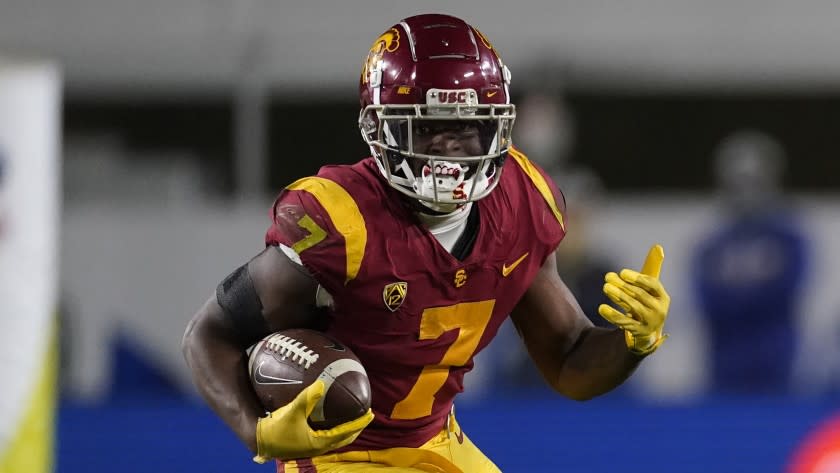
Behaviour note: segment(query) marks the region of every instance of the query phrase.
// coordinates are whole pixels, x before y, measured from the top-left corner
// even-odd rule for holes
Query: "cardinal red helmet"
[[[503,163],[510,145],[515,108],[509,101],[510,72],[488,39],[475,28],[458,18],[440,14],[425,14],[404,19],[376,38],[364,62],[360,79],[360,96],[361,108],[359,124],[364,140],[370,147],[384,176],[392,187],[439,210],[477,200],[489,194],[498,183]],[[440,125],[443,120],[465,126],[478,127],[483,153],[460,158],[415,152],[413,138],[420,127]]]

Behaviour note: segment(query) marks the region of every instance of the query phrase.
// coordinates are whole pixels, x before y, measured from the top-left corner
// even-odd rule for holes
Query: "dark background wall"
[[[790,188],[831,191],[838,189],[836,176],[840,174],[840,141],[837,136],[840,119],[840,93],[816,95],[792,94],[612,94],[577,92],[566,95],[577,122],[573,161],[590,165],[601,175],[610,190],[650,189],[680,191],[706,190],[712,187],[711,158],[715,145],[728,133],[738,128],[751,127],[766,131],[779,139],[790,155],[788,181]],[[234,184],[232,124],[233,108],[225,97],[210,97],[185,101],[163,100],[95,101],[69,97],[64,110],[65,133],[68,138],[87,133],[118,133],[128,149],[151,151],[168,148],[190,149],[202,162],[202,169],[221,191],[230,192]],[[356,126],[358,107],[355,97],[308,103],[275,96],[270,105],[268,125],[269,174],[266,178],[267,190],[278,189],[297,177],[313,173],[324,163],[351,163],[368,154]]]

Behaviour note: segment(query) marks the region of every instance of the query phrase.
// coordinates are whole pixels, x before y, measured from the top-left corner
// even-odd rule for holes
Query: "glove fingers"
[[[623,269],[619,275],[621,279],[636,286],[640,287],[655,297],[659,297],[664,291],[664,287],[659,279],[647,275],[628,269]]]
[[[337,449],[343,447],[352,443],[361,433],[361,431],[357,431],[343,437],[331,438],[329,441],[329,446],[323,450],[329,451]]]
[[[624,311],[628,313],[632,311],[631,310],[630,307],[618,298],[615,296],[609,293],[605,290],[604,292],[608,297],[611,301],[620,306]],[[622,315],[629,316],[625,314],[624,314]]]
[[[640,323],[627,315],[620,312],[614,308],[606,304],[601,304],[598,309],[599,314],[605,319],[611,323],[623,329],[631,330],[638,329],[641,325]]]
[[[312,436],[322,438],[331,439],[331,443],[340,442],[349,439],[344,445],[353,441],[370,422],[375,418],[370,408],[367,412],[358,418],[339,425],[327,430],[314,430]],[[333,447],[338,449],[338,446]]]
[[[346,422],[327,430],[319,431],[319,433],[328,436],[333,436],[360,431],[362,430],[373,420],[374,416],[370,408],[367,412],[358,418],[351,421]]]
[[[658,305],[658,300],[647,291],[644,289],[634,284],[628,283],[616,275],[615,276],[608,274],[606,278],[607,282],[617,287],[634,299],[650,309],[655,309]]]
[[[603,287],[603,291],[611,301],[618,305],[627,312],[631,312],[631,308],[620,299],[617,295],[617,293],[610,293],[607,289],[607,283]],[[609,283],[617,279],[620,281],[620,279],[616,273],[610,272],[605,276],[605,280]]]
[[[664,260],[664,250],[662,246],[658,244],[654,244],[650,249],[643,264],[641,272],[642,274],[658,279],[661,271],[661,267]]]
[[[324,382],[319,379],[313,383],[302,391],[298,395],[292,402],[297,404],[301,404],[305,407],[304,411],[307,418],[311,415],[320,399],[324,396],[325,386]]]
[[[604,293],[612,300],[627,310],[629,315],[630,315],[637,319],[644,319],[649,310],[642,303],[635,299],[633,295],[629,294],[618,287],[610,283],[605,283],[603,289]]]

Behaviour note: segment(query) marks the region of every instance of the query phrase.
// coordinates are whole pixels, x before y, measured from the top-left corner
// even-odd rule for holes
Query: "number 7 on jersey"
[[[406,397],[395,405],[391,413],[392,419],[414,419],[426,416],[431,414],[436,393],[443,386],[447,379],[452,366],[462,366],[467,363],[474,353],[491,317],[495,300],[462,303],[449,306],[425,309],[421,316],[420,335],[421,340],[435,339],[454,328],[459,330],[457,338],[448,349],[438,364],[425,366],[416,382]]]

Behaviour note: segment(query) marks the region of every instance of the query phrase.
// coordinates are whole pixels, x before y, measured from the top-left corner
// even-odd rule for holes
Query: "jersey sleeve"
[[[567,229],[566,204],[564,195],[546,172],[540,167],[515,148],[510,148],[510,155],[523,175],[523,185],[526,189],[527,200],[530,212],[531,227],[539,229],[533,236],[549,249],[546,253],[552,253],[564,238]]]
[[[325,289],[331,292],[355,279],[360,269],[367,237],[364,221],[352,197],[338,183],[322,177],[308,177],[299,180],[289,186],[279,195],[271,209],[271,224],[266,233],[265,240],[266,245],[282,245],[291,249],[299,258],[301,263]]]

